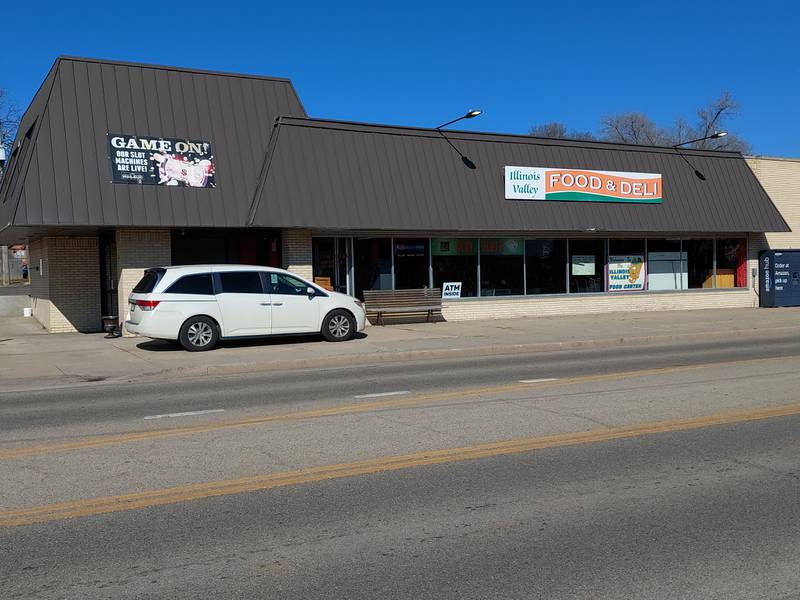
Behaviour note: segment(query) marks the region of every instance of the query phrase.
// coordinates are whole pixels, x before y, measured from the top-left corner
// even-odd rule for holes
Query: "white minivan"
[[[129,297],[129,311],[124,324],[126,331],[150,338],[177,341],[188,351],[210,350],[221,339],[249,338],[275,335],[319,333],[328,341],[345,341],[353,338],[356,332],[364,330],[366,318],[363,304],[353,297],[323,289],[290,272],[278,268],[238,265],[193,265],[147,269]]]

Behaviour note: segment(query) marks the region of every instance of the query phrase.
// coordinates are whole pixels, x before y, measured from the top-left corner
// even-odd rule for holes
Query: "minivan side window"
[[[214,294],[212,278],[210,273],[190,275],[182,277],[172,284],[164,293],[210,295]]]
[[[305,282],[286,274],[270,272],[268,276],[272,294],[295,295],[306,295],[308,286]]]
[[[221,288],[220,293],[234,293],[257,294],[263,294],[261,279],[259,272],[255,271],[243,271],[241,272],[223,272],[219,273]]]

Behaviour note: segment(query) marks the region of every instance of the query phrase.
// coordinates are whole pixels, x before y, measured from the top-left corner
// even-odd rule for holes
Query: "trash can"
[[[113,338],[120,337],[121,334],[119,330],[119,321],[118,316],[114,315],[100,317],[102,318],[102,323],[103,331],[107,333],[106,338]]]

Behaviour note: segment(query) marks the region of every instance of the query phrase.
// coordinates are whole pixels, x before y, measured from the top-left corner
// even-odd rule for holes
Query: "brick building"
[[[33,315],[51,332],[100,330],[101,315],[125,315],[128,295],[145,267],[174,264],[237,263],[281,266],[339,291],[359,295],[366,289],[399,289],[458,283],[459,296],[443,301],[446,319],[609,311],[754,306],[757,302],[756,256],[768,246],[798,247],[800,162],[715,152],[466,132],[383,126],[308,118],[290,80],[78,58],[58,58],[24,115],[0,191],[0,243],[28,243]]]

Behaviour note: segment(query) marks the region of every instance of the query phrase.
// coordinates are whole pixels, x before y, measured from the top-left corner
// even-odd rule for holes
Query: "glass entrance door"
[[[352,276],[352,238],[342,237],[315,237],[312,242],[313,258],[313,274],[314,282],[321,287],[329,290],[351,295],[353,291]]]

